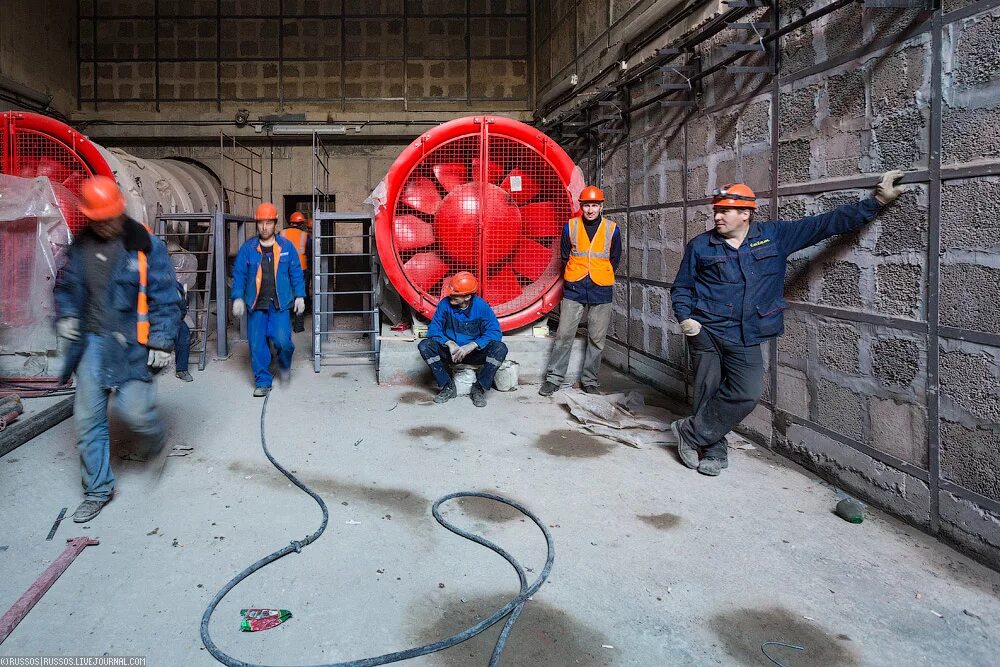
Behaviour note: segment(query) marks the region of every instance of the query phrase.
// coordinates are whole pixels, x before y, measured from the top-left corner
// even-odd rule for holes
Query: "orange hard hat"
[[[478,281],[474,275],[467,271],[461,271],[452,276],[447,286],[446,295],[450,296],[454,295],[459,296],[473,294],[478,290]]]
[[[590,202],[603,203],[605,199],[603,191],[599,188],[595,186],[587,186],[582,191],[579,197],[579,202]]]
[[[106,176],[98,175],[88,179],[81,184],[79,209],[81,213],[91,220],[102,221],[113,219],[124,213],[126,209],[126,201],[115,180]]]
[[[306,219],[304,215],[298,211],[294,211],[289,218],[289,222],[293,224],[300,224],[305,223]]]
[[[717,208],[743,208],[756,209],[757,207],[755,194],[749,186],[741,183],[727,184],[715,190],[713,194],[713,206]]]
[[[278,216],[277,210],[275,206],[272,202],[263,202],[256,208],[255,217],[256,221],[277,220]]]
[[[310,218],[306,220],[306,226],[308,230],[312,230],[313,226],[313,220]]]

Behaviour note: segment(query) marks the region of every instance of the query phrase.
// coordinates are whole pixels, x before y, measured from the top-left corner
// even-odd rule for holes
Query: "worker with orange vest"
[[[539,391],[541,396],[549,396],[559,388],[566,375],[573,343],[580,323],[585,313],[587,317],[587,344],[581,376],[581,385],[584,392],[591,394],[600,394],[598,372],[611,316],[615,275],[621,256],[621,235],[615,223],[603,217],[604,193],[596,186],[586,186],[580,194],[581,216],[570,219],[562,231],[561,256],[565,263],[564,278],[564,296],[560,305],[558,330],[550,355],[545,379]]]
[[[279,376],[285,382],[289,379],[294,346],[291,335],[290,311],[300,316],[305,310],[305,288],[302,270],[297,251],[290,241],[276,234],[277,210],[272,202],[264,202],[258,206],[255,213],[258,235],[246,241],[238,251],[233,267],[231,294],[233,300],[232,313],[238,318],[248,313],[247,332],[255,384],[254,397],[264,397],[269,393],[273,382],[270,366],[272,359],[270,343],[276,348]]]
[[[181,303],[175,274],[165,244],[140,223],[125,215],[126,201],[113,178],[98,175],[82,183],[79,209],[91,222],[75,239],[69,249],[67,262],[58,275],[54,291],[57,333],[64,342],[63,381],[76,374],[74,410],[85,498],[71,518],[79,524],[92,520],[111,499],[116,481],[110,465],[110,447],[107,412],[109,400],[115,403],[116,412],[141,440],[143,449],[127,455],[131,460],[145,460],[162,452],[165,438],[157,413],[153,376],[170,363],[181,316]]]
[[[311,284],[309,266],[312,253],[312,241],[311,236],[307,229],[307,220],[301,212],[295,211],[289,217],[290,226],[281,231],[281,236],[291,241],[297,250],[300,263],[303,272],[307,295]],[[304,314],[292,314],[292,330],[297,333],[305,330]]]

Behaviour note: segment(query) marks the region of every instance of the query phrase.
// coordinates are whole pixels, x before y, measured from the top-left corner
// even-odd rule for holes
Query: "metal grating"
[[[48,177],[61,204],[65,202],[74,204],[61,207],[71,231],[76,234],[86,226],[87,222],[75,205],[80,186],[92,173],[90,169],[73,148],[53,137],[32,130],[13,126],[12,149],[9,162],[10,174],[26,178],[42,176]]]
[[[480,132],[458,137],[428,152],[407,177],[398,198],[393,221],[393,245],[408,281],[430,300],[440,299],[444,278],[466,269],[481,280],[481,294],[501,317],[518,312],[540,298],[559,278],[559,236],[562,224],[570,217],[573,208],[566,188],[546,158],[521,141],[501,135],[490,135],[488,122]]]

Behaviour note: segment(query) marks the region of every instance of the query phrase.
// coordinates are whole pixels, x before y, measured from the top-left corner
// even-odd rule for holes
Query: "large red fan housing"
[[[422,135],[402,152],[386,175],[386,205],[377,213],[376,228],[378,251],[388,279],[406,302],[424,317],[431,317],[442,294],[443,280],[459,271],[470,271],[480,279],[480,294],[494,307],[504,332],[537,321],[557,304],[562,291],[559,245],[562,226],[577,208],[569,189],[575,166],[567,154],[550,138],[528,125],[503,117],[468,117],[447,122]]]

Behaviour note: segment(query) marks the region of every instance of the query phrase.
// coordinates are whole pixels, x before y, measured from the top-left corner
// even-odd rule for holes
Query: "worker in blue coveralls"
[[[81,184],[79,211],[89,219],[89,225],[73,241],[54,288],[57,334],[65,341],[62,380],[76,374],[74,413],[85,498],[71,517],[75,523],[85,523],[93,519],[112,498],[116,482],[111,466],[108,412],[109,402],[132,432],[141,438],[141,448],[126,455],[129,460],[147,460],[163,452],[165,437],[156,406],[153,376],[169,364],[181,315],[181,301],[176,289],[176,276],[164,243],[126,213],[127,203],[116,182],[108,176],[95,176]]]
[[[247,330],[251,361],[255,382],[254,397],[265,397],[270,391],[273,379],[270,369],[272,358],[269,344],[273,344],[277,353],[279,379],[288,382],[294,345],[292,340],[290,310],[300,316],[305,310],[305,289],[303,273],[295,246],[285,238],[276,235],[277,210],[272,202],[264,202],[258,206],[255,213],[257,236],[246,241],[239,250],[234,264],[232,285],[233,315],[239,318],[249,309]]]
[[[783,311],[788,307],[783,295],[786,257],[829,237],[860,230],[905,191],[895,183],[903,176],[902,170],[886,172],[877,186],[875,196],[855,204],[846,204],[826,213],[790,222],[776,221],[756,222],[752,220],[757,198],[746,184],[727,185],[716,191],[713,201],[715,227],[689,241],[670,294],[674,313],[687,340],[694,368],[693,415],[671,423],[681,462],[707,476],[716,476],[728,466],[726,434],[752,412],[763,390],[762,343],[783,333]]]
[[[486,407],[486,393],[492,386],[495,374],[507,355],[509,349],[502,341],[502,333],[497,317],[488,303],[476,293],[479,287],[477,279],[468,271],[457,272],[448,282],[445,292],[428,327],[427,337],[418,344],[419,352],[430,368],[440,388],[434,402],[443,403],[457,396],[457,387],[445,363],[482,364],[470,391],[470,398],[476,407]]]

